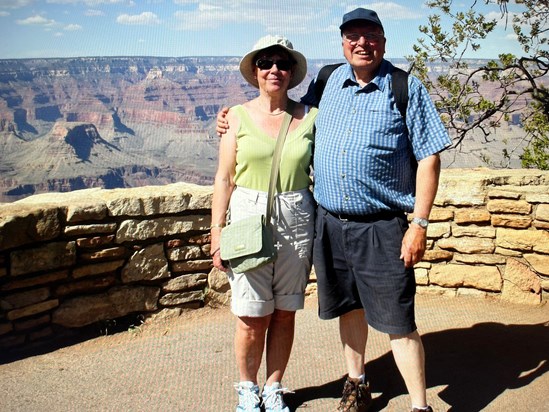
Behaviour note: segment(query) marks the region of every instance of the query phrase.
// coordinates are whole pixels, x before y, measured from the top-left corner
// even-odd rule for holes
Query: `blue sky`
[[[384,25],[387,39],[387,57],[394,58],[411,54],[413,44],[420,35],[418,25],[427,23],[427,17],[433,11],[424,6],[424,0],[401,0],[366,2],[331,0],[281,0],[273,2],[241,0],[0,0],[0,58],[63,57],[90,56],[126,56],[130,55],[151,56],[240,56],[246,53],[258,38],[266,34],[281,34],[289,38],[297,49],[310,58],[341,58],[341,46],[338,27],[344,13],[356,7],[366,7],[377,11]],[[513,36],[512,29],[500,26],[483,45],[480,54],[468,57],[493,58],[503,52],[520,54],[520,49]],[[496,7],[486,8],[483,0],[477,0],[478,10],[495,17],[500,17]],[[469,9],[474,0],[454,0],[453,4],[465,11]],[[517,11],[517,6],[511,4],[508,11]]]

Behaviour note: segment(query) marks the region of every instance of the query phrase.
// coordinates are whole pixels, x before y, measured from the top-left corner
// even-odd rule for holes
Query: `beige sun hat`
[[[293,49],[292,43],[287,39],[278,35],[267,35],[267,36],[260,38],[253,47],[251,51],[246,54],[240,61],[240,71],[242,75],[248,83],[257,88],[259,88],[258,82],[253,67],[253,60],[257,53],[268,48],[275,46],[279,47],[283,49],[292,56],[296,63],[292,71],[292,77],[289,84],[289,90],[302,82],[306,75],[307,71],[307,65],[306,58],[299,52]]]

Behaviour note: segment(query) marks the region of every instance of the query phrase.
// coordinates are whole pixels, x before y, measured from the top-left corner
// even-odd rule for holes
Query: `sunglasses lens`
[[[263,70],[267,70],[271,69],[274,63],[272,60],[263,59],[259,59],[258,61],[257,59],[256,65],[259,69]]]
[[[280,60],[276,62],[276,64],[279,70],[286,71],[290,70],[292,66],[292,65],[291,61],[287,60]]]
[[[264,70],[269,70],[274,66],[272,65],[276,64],[277,68],[282,71],[286,71],[290,70],[292,66],[292,62],[289,60],[282,60],[274,61],[266,59],[258,59],[256,63],[256,65],[259,69]]]

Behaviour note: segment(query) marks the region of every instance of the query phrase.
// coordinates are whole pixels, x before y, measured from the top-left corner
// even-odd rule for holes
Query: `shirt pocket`
[[[368,144],[369,148],[375,150],[376,152],[388,154],[398,152],[407,148],[408,142],[408,138],[405,132],[403,118],[398,112],[396,113],[388,108],[374,109],[369,111],[363,121],[363,127],[370,130]]]

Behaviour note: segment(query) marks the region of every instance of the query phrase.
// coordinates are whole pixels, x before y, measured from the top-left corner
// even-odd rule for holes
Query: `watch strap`
[[[424,218],[416,217],[414,217],[411,222],[412,223],[414,223],[425,229],[427,228],[429,224],[429,220]]]

